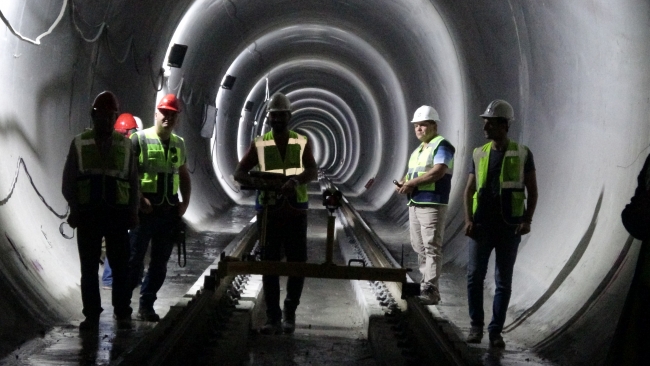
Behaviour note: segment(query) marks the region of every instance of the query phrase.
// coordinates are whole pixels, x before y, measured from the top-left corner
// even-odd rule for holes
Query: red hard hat
[[[159,105],[158,103],[157,109],[162,109],[171,110],[176,112],[180,112],[180,102],[174,94],[168,94],[160,100]]]
[[[108,91],[103,91],[97,95],[93,103],[92,108],[93,111],[116,112],[118,112],[119,108],[118,101],[116,97],[112,92]]]
[[[136,121],[133,115],[129,113],[123,113],[118,117],[114,126],[115,131],[125,135],[127,135],[130,130],[138,128]]]

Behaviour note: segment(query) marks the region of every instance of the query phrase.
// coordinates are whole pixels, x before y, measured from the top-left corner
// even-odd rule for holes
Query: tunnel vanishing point
[[[535,152],[540,198],[531,234],[524,237],[519,250],[509,312],[514,321],[504,330],[527,346],[561,356],[568,362],[597,362],[607,351],[632,275],[641,242],[630,237],[620,222],[620,212],[633,193],[637,175],[650,148],[650,1],[573,0],[473,0],[273,0],[3,0],[0,6],[3,24],[0,28],[0,150],[3,156],[0,170],[0,339],[3,356],[22,340],[35,336],[80,308],[79,263],[75,240],[65,222],[67,207],[60,188],[63,165],[71,138],[91,125],[88,112],[95,94],[109,89],[119,97],[121,109],[142,117],[146,128],[152,125],[155,102],[165,93],[176,93],[186,105],[178,133],[186,139],[194,197],[185,218],[195,228],[211,229],[211,218],[226,208],[247,201],[235,188],[231,173],[253,137],[262,131],[266,93],[283,92],[291,99],[295,113],[290,127],[310,137],[320,169],[349,196],[364,202],[362,210],[381,211],[397,222],[408,221],[406,206],[395,196],[391,181],[403,175],[408,154],[417,144],[408,121],[416,107],[433,104],[440,114],[439,132],[457,147],[444,246],[445,261],[462,267],[467,262],[462,197],[473,148],[484,143],[479,115],[491,99],[507,99],[515,108],[515,119],[509,135]],[[166,66],[172,44],[188,46],[181,68]],[[368,190],[364,186],[372,177],[376,181]]]

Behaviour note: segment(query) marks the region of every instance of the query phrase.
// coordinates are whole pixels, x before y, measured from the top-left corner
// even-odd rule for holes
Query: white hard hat
[[[137,128],[138,126],[138,131],[144,130],[143,129],[143,125],[142,121],[139,117],[135,116],[134,117],[134,118],[136,122]]]
[[[488,106],[483,114],[479,116],[486,118],[504,118],[511,122],[514,118],[514,111],[511,105],[507,102],[503,100],[498,99],[492,101]]]
[[[288,98],[283,94],[278,92],[272,95],[268,102],[267,107],[267,112],[272,112],[291,111],[291,104]]]
[[[411,123],[426,121],[432,121],[441,122],[437,111],[433,107],[424,105],[420,107],[415,111],[413,119]]]

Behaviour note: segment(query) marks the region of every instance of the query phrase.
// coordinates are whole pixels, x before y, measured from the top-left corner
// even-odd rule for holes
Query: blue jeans
[[[140,309],[152,309],[155,301],[157,292],[161,288],[166,277],[167,265],[174,246],[172,235],[175,225],[180,219],[175,208],[164,211],[155,211],[149,214],[140,214],[140,225],[129,233],[131,248],[131,255],[129,263],[129,283],[131,289],[135,289],[139,283],[141,270],[149,242],[151,241],[151,256],[149,266],[141,286],[139,303]]]
[[[494,294],[492,319],[488,327],[488,333],[493,334],[500,334],[503,328],[510,299],[513,270],[521,237],[515,233],[515,229],[510,227],[488,228],[477,226],[475,239],[469,238],[469,259],[467,271],[468,300],[471,323],[473,327],[484,327],[483,288],[490,255],[493,249],[496,255],[495,278],[496,289]]]
[[[112,272],[111,268],[109,264],[108,257],[106,257],[104,261],[104,270],[102,276],[102,282],[104,286],[108,286],[108,287],[112,286],[113,279]]]

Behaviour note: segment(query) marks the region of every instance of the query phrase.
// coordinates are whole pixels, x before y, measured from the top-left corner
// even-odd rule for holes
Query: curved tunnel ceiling
[[[2,292],[14,294],[0,300],[2,329],[9,329],[18,313],[39,314],[34,322],[44,324],[68,315],[79,306],[77,253],[75,245],[58,232],[66,206],[59,189],[61,170],[72,137],[89,125],[88,106],[96,93],[107,88],[116,92],[125,111],[133,111],[150,126],[157,94],[177,92],[186,103],[179,133],[187,139],[194,192],[187,220],[200,228],[211,228],[210,219],[228,205],[245,200],[229,176],[253,137],[262,132],[267,80],[269,92],[286,92],[294,106],[293,126],[313,140],[320,165],[361,208],[383,212],[395,220],[404,220],[405,204],[393,194],[392,180],[403,176],[408,153],[418,144],[408,122],[415,108],[430,103],[441,113],[440,132],[457,147],[444,251],[446,262],[462,266],[466,262],[462,199],[471,150],[484,142],[478,115],[491,99],[504,98],[515,106],[516,120],[509,135],[530,147],[535,157],[541,198],[532,231],[522,242],[515,271],[508,331],[529,345],[544,349],[570,340],[574,358],[594,356],[594,341],[577,334],[611,334],[612,326],[602,325],[603,318],[614,324],[638,248],[620,225],[619,212],[631,194],[650,141],[650,44],[650,4],[642,0],[613,4],[607,1],[538,2],[422,0],[273,1],[165,0],[134,2],[11,0],[0,4],[6,23],[0,41],[0,76],[4,92],[0,102],[0,139],[6,162],[1,165],[0,198],[0,246],[5,254],[0,260]],[[182,69],[171,69],[166,79],[159,70],[172,43],[189,45]],[[219,108],[212,139],[201,135],[208,104]],[[19,39],[15,34],[33,38],[57,24],[37,45]],[[227,74],[236,78],[231,90],[219,87]],[[375,184],[367,191],[363,185],[374,176]],[[595,343],[606,346],[606,335]]]

